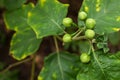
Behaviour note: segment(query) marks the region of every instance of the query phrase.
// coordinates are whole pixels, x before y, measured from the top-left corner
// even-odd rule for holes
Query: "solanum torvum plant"
[[[118,35],[119,36],[120,24],[120,6],[119,8],[120,1],[118,0],[91,0],[83,0],[83,2],[78,12],[77,22],[75,23],[71,16],[68,16],[68,7],[71,5],[61,3],[57,0],[38,0],[37,4],[36,5],[32,3],[24,4],[24,0],[17,0],[20,1],[16,7],[18,8],[13,8],[13,6],[9,7],[7,7],[11,5],[5,5],[7,6],[6,10],[4,14],[4,20],[6,25],[8,29],[12,30],[16,31],[15,32],[12,38],[10,46],[10,54],[16,59],[21,61],[29,56],[36,56],[35,52],[36,53],[40,45],[44,39],[44,38],[49,37],[47,38],[52,37],[53,39],[53,43],[55,44],[53,47],[52,53],[45,57],[44,61],[44,65],[38,76],[38,80],[119,80],[120,78],[120,52],[116,51],[114,54],[110,54],[110,49],[108,45],[108,43],[112,44],[112,43],[116,44],[120,41],[119,37],[115,37]],[[4,1],[8,1],[10,0],[6,0]],[[58,45],[61,44],[60,46]]]

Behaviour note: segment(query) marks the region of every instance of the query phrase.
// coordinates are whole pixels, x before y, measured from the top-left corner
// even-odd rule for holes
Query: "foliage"
[[[14,11],[10,12],[9,11],[4,14],[4,20],[6,24],[7,27],[12,30],[14,30],[17,32],[13,35],[12,39],[11,44],[10,54],[11,52],[13,56],[14,57],[19,60],[22,59],[23,59],[29,55],[30,55],[36,52],[36,51],[39,47],[39,45],[41,41],[41,39],[37,39],[34,32],[28,24],[27,21],[27,16],[29,11],[33,8],[33,4],[31,3],[27,5],[24,5],[18,9]],[[24,46],[22,45],[25,44]],[[20,47],[21,46],[23,47]]]
[[[58,53],[53,53],[49,56],[45,58],[45,67],[43,67],[42,71],[38,78],[38,80],[67,80],[65,79],[73,80],[75,79],[77,70],[79,67],[80,66],[78,66],[74,63],[79,62],[79,57],[75,55],[71,54],[70,54],[67,52],[60,52]],[[47,76],[49,77],[46,77]]]
[[[87,16],[83,19],[82,20],[78,18],[78,24],[74,23],[70,26],[78,29],[74,33],[70,33],[66,31],[66,26],[62,24],[62,23],[65,18],[67,14],[68,6],[68,4],[63,4],[56,0],[38,0],[37,4],[35,5],[32,3],[24,4],[26,0],[16,0],[18,5],[15,7],[11,2],[9,6],[4,4],[5,8],[7,9],[4,14],[4,20],[6,25],[8,29],[16,31],[12,38],[10,48],[10,53],[15,59],[20,60],[24,59],[28,56],[30,56],[34,54],[38,49],[41,42],[46,37],[51,36],[55,37],[53,43],[55,43],[56,51],[45,58],[44,65],[38,77],[38,80],[119,80],[120,72],[119,73],[120,67],[120,53],[118,50],[117,53],[112,54],[109,52],[110,48],[108,46],[108,41],[109,41],[113,44],[117,44],[120,40],[119,36],[120,36],[118,33],[120,29],[120,14],[119,16],[120,9],[120,5],[119,7],[120,1],[118,0],[84,0],[84,1],[79,11],[79,13],[84,11]],[[66,48],[65,51],[59,51],[58,41],[62,39],[65,34],[69,34],[70,36],[70,42],[66,43],[62,41],[64,45],[62,46]],[[80,60],[80,53],[86,53],[91,57],[89,62],[87,63],[82,63]],[[90,25],[93,27],[89,29],[95,32],[93,36],[89,38],[85,36],[85,33],[88,28],[86,27]],[[90,21],[87,25],[85,24],[87,19],[90,19],[88,18],[95,20],[93,24],[90,22],[94,21]],[[70,51],[73,51],[79,54],[77,55],[75,54]],[[91,32],[87,35],[91,36]],[[71,50],[68,49],[71,48]]]
[[[0,80],[18,80],[18,71],[16,70],[12,71],[8,71],[4,73],[0,73]],[[2,70],[5,65],[6,64],[4,64],[0,62],[0,70]]]

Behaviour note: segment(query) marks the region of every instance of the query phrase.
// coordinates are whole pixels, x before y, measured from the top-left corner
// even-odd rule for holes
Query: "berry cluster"
[[[64,34],[62,39],[64,43],[68,43],[72,41],[73,40],[77,40],[82,39],[79,37],[83,37],[85,39],[92,40],[95,36],[95,31],[93,30],[96,24],[96,23],[95,19],[91,18],[88,18],[88,14],[86,12],[82,11],[81,10],[78,14],[78,19],[84,22],[84,28],[79,29],[81,28],[79,27],[78,26],[79,30],[79,31],[74,32],[76,33],[70,34],[66,33]],[[66,17],[65,19],[64,17],[62,24],[66,27],[70,27],[74,24],[72,19],[70,17]],[[82,53],[80,56],[80,58],[81,62],[86,63],[88,63],[90,60],[90,55],[87,53]],[[82,33],[84,34],[81,34]]]

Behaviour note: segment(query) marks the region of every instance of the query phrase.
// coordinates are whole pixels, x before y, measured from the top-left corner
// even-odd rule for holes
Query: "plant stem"
[[[32,57],[28,58],[19,62],[14,63],[10,65],[6,68],[0,72],[0,73],[4,73],[8,71],[10,69],[21,64],[29,61],[33,59],[31,58]]]
[[[35,55],[33,55],[32,65],[31,70],[31,76],[30,80],[34,80],[35,67]]]
[[[56,37],[54,37],[55,46],[56,48],[56,52],[59,53],[59,49]]]
[[[56,36],[57,39],[61,41],[63,41],[61,37],[60,36]]]
[[[72,40],[77,40],[86,39],[86,37],[84,36],[78,36],[80,37],[72,38]]]
[[[88,55],[90,55],[91,51],[91,45],[88,52]]]
[[[78,29],[78,32],[77,30],[78,34],[77,32],[76,35],[72,38],[75,39],[77,37],[84,31],[85,27],[84,28]]]
[[[80,30],[79,28],[77,31],[71,34],[71,36],[73,36],[77,34]]]

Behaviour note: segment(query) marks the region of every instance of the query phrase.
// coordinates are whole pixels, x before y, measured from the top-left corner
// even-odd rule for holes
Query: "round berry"
[[[96,24],[96,21],[94,19],[90,18],[89,17],[86,21],[86,23],[85,23],[87,28],[90,29],[94,28]]]
[[[70,34],[65,34],[63,37],[63,42],[68,43],[66,42],[71,42],[72,40],[72,38]]]
[[[88,63],[90,61],[90,57],[87,53],[83,53],[80,55],[80,59],[82,63]]]
[[[81,20],[85,20],[87,17],[87,13],[83,11],[82,11],[78,13],[78,18]]]
[[[85,31],[85,34],[86,38],[92,39],[95,35],[95,34],[94,30],[88,29]]]
[[[64,18],[62,23],[63,23],[64,26],[69,27],[72,25],[73,21],[71,18],[67,17],[68,18]]]

